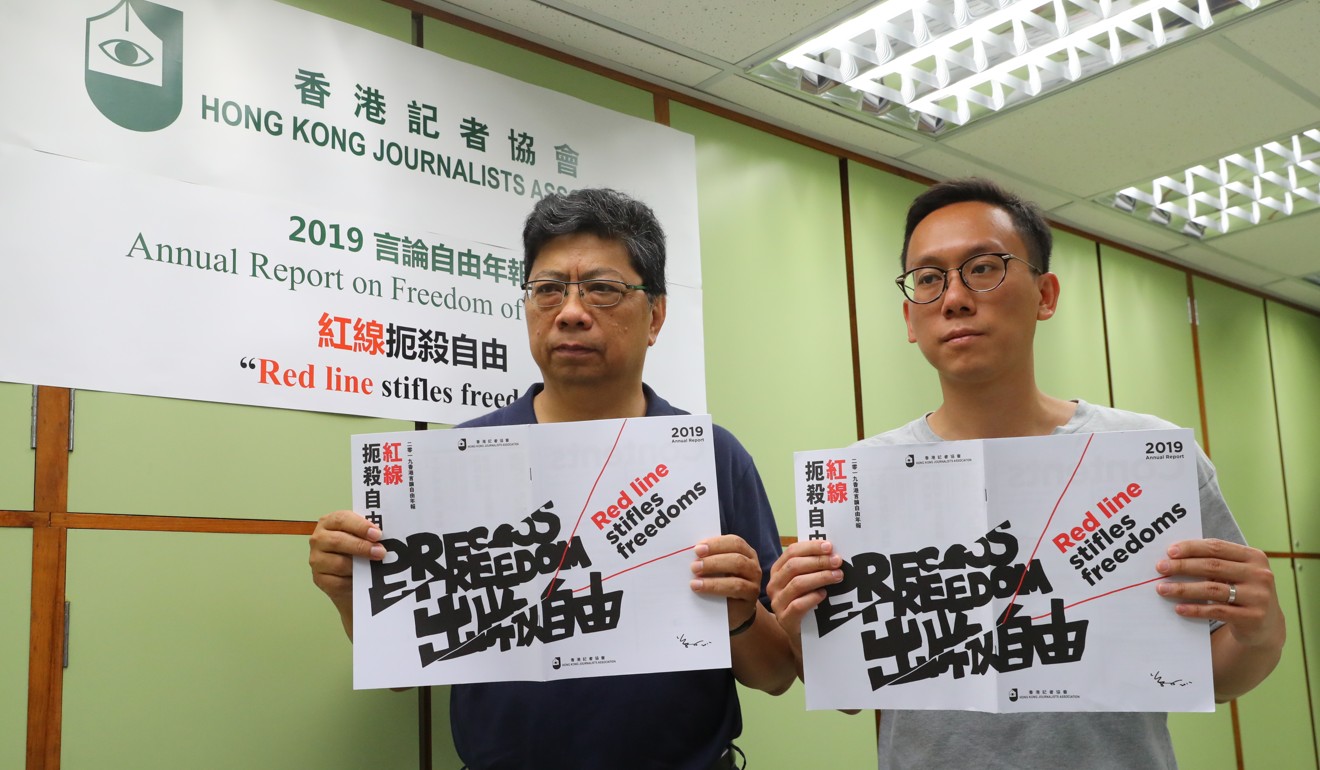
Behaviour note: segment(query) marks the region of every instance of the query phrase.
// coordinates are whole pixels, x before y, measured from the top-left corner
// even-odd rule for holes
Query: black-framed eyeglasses
[[[948,273],[956,271],[964,286],[975,292],[989,292],[999,287],[1005,280],[1010,259],[1021,262],[1034,272],[1041,272],[1026,260],[1009,253],[985,253],[972,256],[955,268],[948,269],[932,266],[919,267],[901,274],[895,281],[908,300],[917,304],[929,304],[941,298],[948,285]]]
[[[632,285],[622,281],[607,279],[593,279],[577,281],[566,281],[546,279],[539,279],[522,283],[525,303],[544,309],[559,307],[565,300],[570,286],[578,286],[578,296],[585,305],[598,308],[606,308],[618,305],[626,295],[635,290],[646,290],[646,285]]]

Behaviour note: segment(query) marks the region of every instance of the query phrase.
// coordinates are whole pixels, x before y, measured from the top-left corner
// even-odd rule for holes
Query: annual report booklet
[[[1210,711],[1214,709],[1208,622],[1177,616],[1173,601],[1156,594],[1157,564],[1174,542],[1201,537],[1195,442],[1191,430],[1171,429],[849,448],[795,453],[794,466],[799,539],[829,539],[843,560],[843,579],[802,623],[807,708],[947,709],[992,712],[1065,711]]]
[[[725,599],[698,595],[689,588],[694,547],[700,540],[721,534],[710,416],[680,416],[360,435],[352,437],[353,508],[381,527],[384,561],[354,560],[354,687],[360,689],[513,680],[543,680],[728,667],[730,659]]]

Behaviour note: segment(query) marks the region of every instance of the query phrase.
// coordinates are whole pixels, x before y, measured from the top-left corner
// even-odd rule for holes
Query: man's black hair
[[[900,259],[903,270],[907,270],[908,246],[914,230],[927,216],[950,205],[965,202],[980,202],[995,206],[1009,214],[1018,235],[1027,247],[1028,254],[1023,256],[1043,273],[1048,272],[1052,246],[1052,232],[1038,206],[1006,190],[994,182],[980,178],[952,179],[935,184],[915,198],[908,211],[902,251]]]

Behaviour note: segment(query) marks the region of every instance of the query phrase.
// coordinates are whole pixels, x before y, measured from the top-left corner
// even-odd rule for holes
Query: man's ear
[[[902,304],[903,315],[907,329],[908,341],[910,343],[916,343],[916,338],[910,316],[911,303],[905,299]]]
[[[1037,314],[1038,320],[1047,320],[1055,314],[1060,291],[1060,285],[1057,275],[1052,273],[1045,273],[1038,277],[1038,286],[1041,296]]]
[[[667,307],[667,295],[660,295],[651,302],[651,318],[649,328],[649,340],[648,345],[653,346],[658,339],[658,335],[666,317]]]

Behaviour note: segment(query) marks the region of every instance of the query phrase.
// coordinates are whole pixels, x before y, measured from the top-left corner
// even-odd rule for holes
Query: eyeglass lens
[[[1006,275],[1007,262],[1004,255],[994,254],[984,254],[972,257],[957,268],[961,280],[968,289],[979,292],[991,291],[1001,285]],[[910,299],[918,303],[933,302],[943,294],[947,285],[949,271],[936,267],[922,267],[909,272],[904,278],[903,289]]]
[[[628,291],[628,286],[621,282],[601,280],[565,282],[552,280],[539,280],[529,282],[525,293],[527,301],[541,308],[552,308],[563,304],[567,293],[573,285],[580,287],[580,297],[585,304],[595,307],[611,307],[620,303]]]

